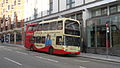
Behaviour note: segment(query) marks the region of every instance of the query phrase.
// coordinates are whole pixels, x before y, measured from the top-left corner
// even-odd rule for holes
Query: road
[[[12,46],[8,46],[1,44],[0,45],[0,68],[120,68],[120,64],[118,63],[111,62],[99,60],[92,59],[80,57],[78,56],[66,56],[54,55],[50,55],[42,52],[38,52],[30,51],[24,48]]]

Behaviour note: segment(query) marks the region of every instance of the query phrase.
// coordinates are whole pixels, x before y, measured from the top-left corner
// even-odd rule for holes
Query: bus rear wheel
[[[48,53],[52,55],[53,53],[53,49],[54,48],[50,47]]]

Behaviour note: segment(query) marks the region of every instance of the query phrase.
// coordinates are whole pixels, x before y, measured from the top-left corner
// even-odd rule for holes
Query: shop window
[[[116,16],[112,16],[111,19],[112,22],[117,23],[118,21],[118,17]]]
[[[16,41],[21,41],[22,40],[22,36],[21,33],[17,33],[19,34],[16,34]]]

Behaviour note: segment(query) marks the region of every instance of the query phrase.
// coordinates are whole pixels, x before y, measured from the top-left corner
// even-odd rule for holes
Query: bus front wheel
[[[50,47],[48,52],[50,53],[48,54],[53,54],[53,49],[54,48]]]
[[[34,46],[32,44],[30,47],[30,51],[34,51]]]

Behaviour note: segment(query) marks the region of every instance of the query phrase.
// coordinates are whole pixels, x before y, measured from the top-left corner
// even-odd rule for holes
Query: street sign
[[[108,34],[110,32],[108,23],[106,23],[106,30]]]

